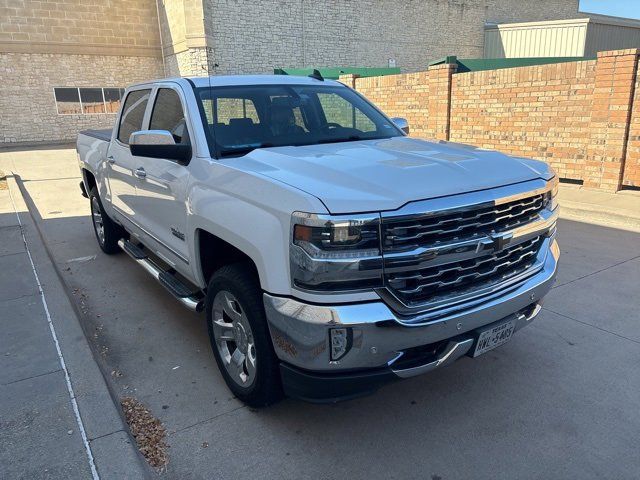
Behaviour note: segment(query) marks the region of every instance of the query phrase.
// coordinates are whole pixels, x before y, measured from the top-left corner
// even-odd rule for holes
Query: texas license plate
[[[512,336],[515,329],[515,320],[512,320],[493,327],[480,333],[473,355],[474,358],[489,351],[509,341]]]

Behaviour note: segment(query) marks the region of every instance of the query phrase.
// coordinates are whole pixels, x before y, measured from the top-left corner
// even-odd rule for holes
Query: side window
[[[376,126],[368,117],[344,98],[334,93],[318,93],[318,99],[324,112],[327,123],[333,123],[344,127],[357,129],[363,132],[371,132],[376,131]]]
[[[152,130],[164,130],[168,131],[173,135],[174,139],[177,144],[189,144],[190,140],[183,109],[178,93],[173,89],[163,88],[158,90],[152,112],[149,127]]]
[[[124,104],[123,111],[120,121],[118,136],[118,140],[124,144],[128,144],[131,133],[141,130],[146,107],[150,94],[150,89],[133,91],[128,94]]]
[[[253,124],[259,124],[260,122],[253,100],[241,98],[235,98],[219,97],[216,101],[217,124],[218,122],[229,126],[231,119],[250,119]]]

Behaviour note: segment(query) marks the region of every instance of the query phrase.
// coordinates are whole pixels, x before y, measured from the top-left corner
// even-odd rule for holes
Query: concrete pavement
[[[565,220],[558,226],[562,252],[560,275],[540,317],[504,346],[477,359],[465,359],[446,369],[385,387],[374,396],[325,407],[288,400],[268,409],[253,412],[231,396],[218,372],[208,342],[203,317],[185,311],[125,255],[105,256],[98,251],[88,215],[88,202],[79,195],[75,152],[66,150],[7,153],[20,176],[26,196],[51,254],[81,313],[81,322],[98,352],[103,370],[122,373],[108,379],[117,396],[132,395],[145,403],[169,428],[170,460],[165,477],[179,479],[232,478],[293,479],[310,478],[543,479],[552,478],[637,479],[640,463],[636,446],[640,441],[640,307],[640,235],[630,231]]]
[[[562,207],[562,217],[578,221],[585,221],[605,226],[610,226],[621,229],[640,232],[640,190],[625,190],[615,193],[611,193],[569,184],[559,184],[559,201]]]
[[[73,479],[144,478],[147,472],[130,440],[106,383],[97,365],[75,312],[67,297],[58,275],[47,254],[14,180],[9,173],[9,189],[0,189],[0,326],[2,330],[0,343],[0,479]],[[0,169],[10,173],[5,162]]]

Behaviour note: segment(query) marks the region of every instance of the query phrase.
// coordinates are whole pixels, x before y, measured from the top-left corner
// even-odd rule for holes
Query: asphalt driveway
[[[376,395],[335,405],[313,405],[291,400],[261,411],[250,410],[230,395],[217,369],[208,342],[203,316],[187,312],[125,255],[106,256],[99,251],[90,224],[88,201],[80,196],[75,151],[60,149],[2,153],[11,156],[43,238],[82,314],[82,320],[96,347],[99,361],[110,376],[112,387],[118,396],[133,396],[145,403],[169,430],[170,462],[163,476],[176,479],[233,478],[341,478],[507,479],[590,478],[637,479],[640,466],[640,234],[565,220],[560,221],[559,237],[562,253],[560,274],[539,318],[505,345],[475,360],[465,358],[449,368],[382,388]]]

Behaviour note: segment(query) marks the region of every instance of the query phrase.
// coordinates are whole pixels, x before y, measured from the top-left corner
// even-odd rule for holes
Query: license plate
[[[479,336],[473,356],[476,357],[489,351],[509,341],[513,334],[515,327],[515,320],[512,320],[498,325],[482,332]]]

